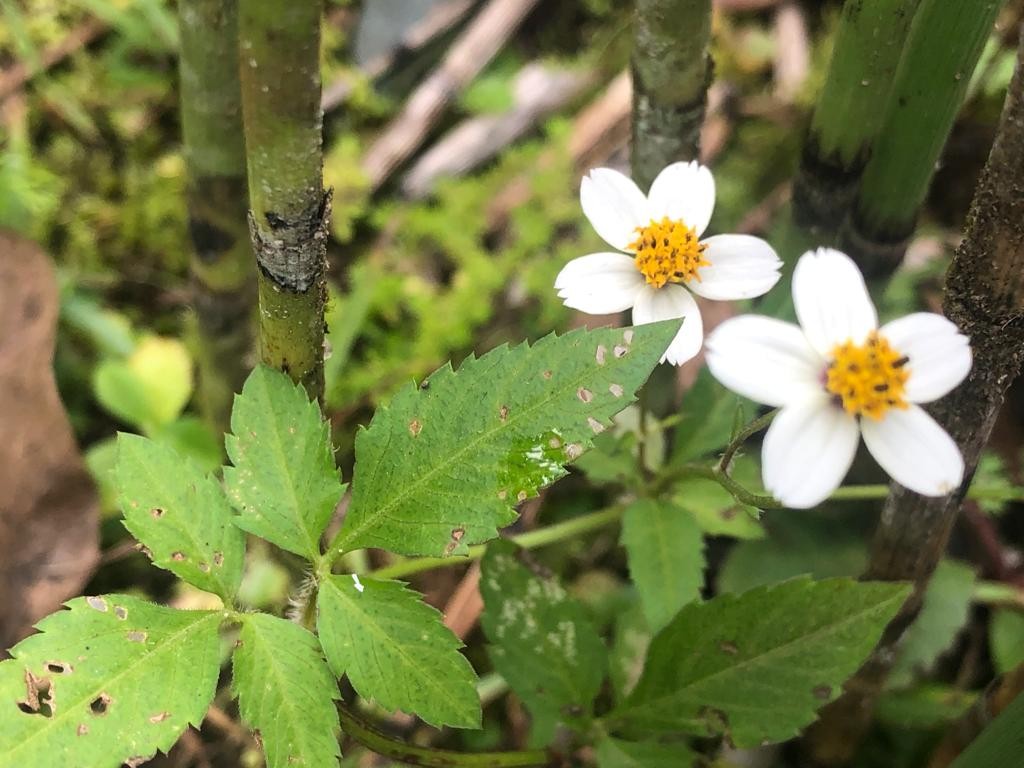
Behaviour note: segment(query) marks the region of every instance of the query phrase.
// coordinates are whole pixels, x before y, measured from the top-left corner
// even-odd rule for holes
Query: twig
[[[440,178],[463,175],[481,165],[532,129],[541,119],[573,100],[592,81],[592,73],[553,67],[535,61],[522,68],[514,80],[515,103],[512,108],[500,114],[479,116],[462,122],[421,156],[402,181],[402,194],[413,199],[420,199],[430,194]]]
[[[432,7],[428,13],[408,29],[397,46],[375,57],[360,68],[361,74],[367,78],[374,79],[386,73],[402,55],[411,53],[423,47],[459,23],[475,4],[477,0],[450,0]],[[321,102],[324,112],[330,111],[342,105],[351,94],[354,88],[352,75],[346,75],[324,87]]]
[[[19,90],[30,80],[37,75],[58,64],[96,39],[109,28],[106,23],[94,18],[86,21],[74,29],[61,40],[45,48],[41,53],[39,67],[32,67],[23,62],[18,62],[0,74],[0,101]]]
[[[538,0],[489,0],[486,6],[457,39],[441,64],[411,95],[402,111],[364,155],[362,166],[373,190],[379,188],[404,161],[416,150],[452,100],[492,59],[514,33]]]

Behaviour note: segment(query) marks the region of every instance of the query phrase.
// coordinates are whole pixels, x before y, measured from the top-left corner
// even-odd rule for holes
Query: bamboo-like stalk
[[[179,62],[183,143],[187,170],[189,231],[193,248],[191,264],[192,290],[197,322],[198,401],[205,419],[222,432],[227,426],[234,391],[238,391],[251,365],[253,312],[256,298],[246,217],[247,203],[246,176],[238,68],[237,0],[180,0],[178,5],[181,45]]]
[[[899,64],[879,134],[863,175],[854,208],[841,233],[841,244],[870,276],[884,276],[895,269],[903,255],[937,163],[1001,4],[998,0],[922,0],[909,32],[907,47]]]
[[[922,593],[946,547],[961,504],[1006,393],[1024,363],[1024,198],[1020,193],[1024,154],[1024,39],[997,135],[973,201],[964,241],[958,249],[947,276],[944,311],[971,340],[975,363],[966,380],[931,410],[934,416],[948,431],[962,451],[967,469],[962,486],[953,495],[937,498],[922,497],[894,484],[885,504],[873,543],[865,579],[914,582],[915,591],[885,632],[873,654],[847,686],[846,694],[824,710],[809,739],[812,755],[820,764],[835,765],[848,758],[866,727],[873,704],[891,668],[897,642],[919,611]]]
[[[240,0],[239,18],[242,97],[250,200],[249,226],[258,269],[260,352],[263,362],[284,371],[316,398],[322,397],[326,243],[330,201],[322,182],[322,121],[319,58],[322,0],[282,3],[275,0]]]
[[[857,185],[878,132],[910,25],[921,0],[864,0],[845,3],[836,34],[833,54],[825,84],[817,101],[804,145],[800,168],[794,183],[793,196],[794,217],[799,225],[830,239],[842,221],[856,193]]]
[[[632,69],[633,89],[631,162],[633,179],[645,190],[660,170],[671,162],[698,159],[700,134],[706,108],[707,92],[712,76],[712,63],[708,50],[711,28],[711,0],[636,0]]]

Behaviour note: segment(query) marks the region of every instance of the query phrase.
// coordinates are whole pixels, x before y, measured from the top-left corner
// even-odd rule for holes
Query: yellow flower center
[[[904,398],[905,385],[909,377],[909,371],[905,368],[908,358],[892,348],[887,340],[876,332],[872,332],[863,346],[848,341],[838,345],[832,350],[832,358],[827,369],[825,387],[827,391],[841,400],[844,410],[854,416],[867,416],[877,421],[891,408],[906,409],[908,405]]]
[[[652,220],[648,225],[636,229],[636,239],[626,248],[635,253],[635,263],[640,272],[645,276],[646,282],[656,288],[662,288],[667,282],[685,283],[693,279],[700,280],[697,269],[711,264],[703,256],[706,246],[700,243],[695,229],[687,226],[681,221],[664,217],[659,221]]]

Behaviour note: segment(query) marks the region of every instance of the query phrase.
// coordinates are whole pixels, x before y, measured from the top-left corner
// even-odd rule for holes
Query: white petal
[[[956,325],[940,315],[932,313],[915,313],[888,323],[879,330],[896,351],[909,358],[907,369],[909,373],[905,394],[908,401],[916,403],[927,403],[942,397],[963,381],[971,368],[972,356],[968,338],[960,333]]]
[[[774,286],[779,279],[782,264],[773,248],[763,239],[746,235],[717,235],[702,241],[707,247],[703,256],[711,265],[699,269],[697,278],[687,283],[687,287],[696,294],[712,300],[733,300],[750,298],[763,295]]]
[[[821,380],[826,362],[809,344],[798,326],[769,317],[746,315],[725,320],[706,339],[706,359],[711,372],[719,382],[731,390],[760,403],[778,407],[812,398],[823,391]]]
[[[634,324],[640,325],[673,318],[684,318],[683,324],[660,361],[680,365],[695,356],[700,350],[703,337],[703,325],[698,305],[686,289],[676,284],[669,284],[657,289],[646,285],[638,292],[632,315]]]
[[[822,248],[814,252],[807,252],[799,260],[794,272],[792,284],[793,299],[798,319],[811,344],[826,357],[836,345],[849,340],[861,344],[870,332],[877,328],[877,315],[860,271],[848,256],[832,249]]]
[[[638,291],[645,283],[643,276],[636,267],[632,257],[618,253],[595,253],[572,260],[562,270],[556,278],[555,287],[566,306],[591,314],[606,314],[623,311],[632,307]]]
[[[653,182],[648,197],[648,211],[652,219],[659,220],[663,217],[681,221],[687,226],[695,228],[698,237],[705,231],[711,218],[715,202],[715,185],[713,177],[709,169],[694,161],[689,163],[681,162],[673,163],[662,170]]]
[[[783,408],[773,421],[764,439],[762,455],[762,474],[765,487],[779,501],[792,508],[810,508],[823,501],[840,485],[853,460],[858,443],[857,421],[823,395]]]
[[[635,240],[637,228],[649,224],[650,220],[646,198],[633,181],[615,170],[604,168],[592,169],[589,175],[582,178],[580,195],[581,205],[586,216],[599,236],[616,249],[624,250]]]
[[[896,481],[912,491],[927,496],[942,496],[955,490],[962,482],[964,471],[962,455],[952,438],[919,406],[911,405],[906,410],[890,409],[881,420],[862,419],[861,428],[867,447],[884,470]]]

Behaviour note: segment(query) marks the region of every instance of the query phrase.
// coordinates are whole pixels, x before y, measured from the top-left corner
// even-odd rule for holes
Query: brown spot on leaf
[[[414,418],[409,422],[408,427],[409,432],[412,437],[417,437],[420,433],[422,429],[422,424],[419,420]]]
[[[145,642],[147,637],[147,633],[142,631],[137,630],[133,630],[126,633],[127,640],[131,642],[141,643]]]
[[[101,612],[105,612],[108,610],[108,606],[106,602],[102,597],[96,596],[88,596],[86,599],[87,604],[94,609]]]
[[[622,386],[616,383],[609,384],[609,391],[614,397],[619,398],[624,394],[624,390]]]
[[[520,490],[516,497],[518,502],[524,502],[528,497],[528,493],[524,490]]]
[[[606,355],[607,351],[605,345],[598,345],[595,356],[596,361],[598,365],[604,365],[606,361]]]
[[[737,655],[739,652],[738,646],[734,642],[730,641],[722,641],[719,643],[719,647],[722,652],[731,655]]]
[[[599,434],[605,430],[605,426],[601,422],[596,419],[592,417],[588,417],[587,422],[591,429],[595,434]]]
[[[450,539],[445,548],[444,553],[445,557],[451,555],[457,547],[459,543],[463,538],[465,534],[465,527],[462,526],[458,526],[451,531]]]
[[[735,518],[738,513],[739,508],[735,506],[730,507],[726,507],[720,511],[719,515],[724,521],[729,521]]]
[[[46,669],[51,672],[57,674],[70,674],[73,670],[70,664],[58,661],[51,661],[46,663]]]
[[[542,373],[542,377],[546,380],[550,380],[552,377],[552,371],[548,370],[546,370]]]
[[[577,397],[584,403],[590,403],[593,399],[593,393],[589,390],[582,387],[577,390]]]
[[[89,707],[92,714],[98,716],[103,716],[108,712],[113,700],[107,693],[103,692],[90,702]]]
[[[151,516],[158,519],[164,516],[165,512],[162,508],[156,507],[150,510]]]
[[[89,733],[89,727],[84,723],[82,723],[77,726],[76,732],[78,736],[83,736]]]
[[[223,553],[219,551],[215,551],[213,554],[213,565],[216,567],[220,567],[223,565],[224,557]]]
[[[149,722],[155,724],[159,723],[171,717],[171,713],[164,711],[153,715],[148,718]]]
[[[626,329],[623,334],[623,339],[626,345],[631,345],[632,341],[634,337],[634,331],[631,329]]]
[[[138,768],[153,758],[153,754],[148,755],[139,755],[133,756],[125,760],[123,764],[123,768]]]
[[[628,346],[616,345],[613,349],[613,354],[615,358],[621,358],[627,354],[629,350]]]
[[[504,500],[507,499],[508,493],[508,491],[504,489],[500,490],[497,495],[500,500]]]
[[[120,620],[126,620],[128,613],[126,608],[122,606],[114,606],[114,612],[115,616]]]
[[[506,421],[508,417],[509,413],[509,409],[507,405],[502,405],[499,409],[499,417],[502,422]]]
[[[570,443],[565,446],[565,454],[569,460],[574,460],[584,453],[581,445],[574,443]]]
[[[24,699],[15,703],[21,711],[26,714],[41,715],[48,718],[53,716],[56,709],[55,692],[49,678],[36,676],[26,667],[24,675],[26,694]]]
[[[171,554],[171,559],[176,562],[180,562],[185,561],[186,557],[184,553],[180,551],[176,551]]]
[[[196,565],[201,572],[206,573],[210,571],[210,565],[205,561],[201,561]]]
[[[560,448],[562,444],[560,439],[557,437],[552,437],[549,441],[549,446],[553,449]]]
[[[812,690],[813,695],[819,700],[826,701],[830,699],[832,692],[831,686],[822,684],[814,687]]]

